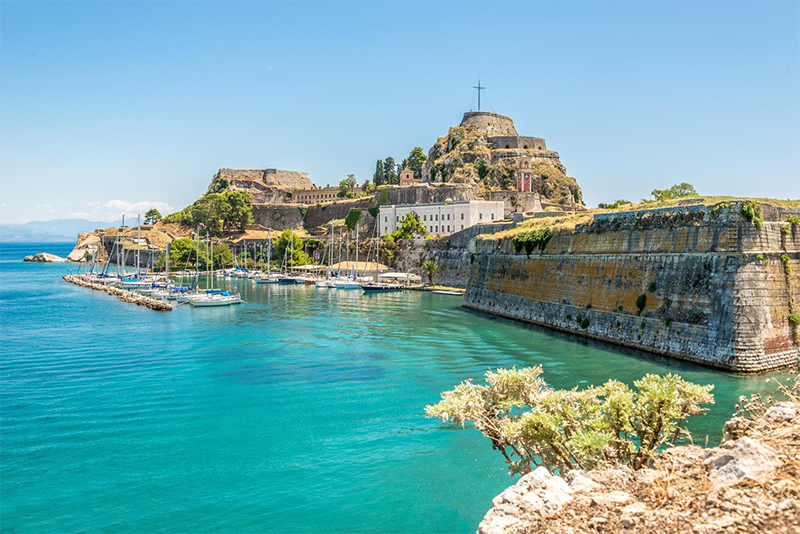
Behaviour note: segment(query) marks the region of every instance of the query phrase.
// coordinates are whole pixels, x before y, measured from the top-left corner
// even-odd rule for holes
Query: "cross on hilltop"
[[[478,86],[473,86],[473,88],[477,89],[478,93],[478,111],[480,111],[481,107],[480,103],[481,101],[481,90],[485,90],[486,88],[481,86],[480,79],[479,77],[479,79]]]

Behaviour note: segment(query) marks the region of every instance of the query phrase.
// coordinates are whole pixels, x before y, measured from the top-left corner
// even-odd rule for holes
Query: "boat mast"
[[[136,278],[138,281],[140,274],[140,249],[141,229],[141,225],[140,214],[137,214],[137,239],[136,262]]]
[[[268,242],[267,263],[267,272],[268,276],[270,275],[271,263],[271,230],[270,228],[268,235]]]
[[[122,236],[121,241],[122,245],[121,252],[119,247],[117,253],[117,272],[119,278],[121,269],[121,259],[125,259],[119,255],[124,255],[124,246],[125,232],[124,213],[122,216],[122,221],[121,232]]]
[[[355,263],[354,280],[357,280],[358,276],[359,260],[359,229],[357,223],[356,224],[356,250],[355,259],[356,259]]]

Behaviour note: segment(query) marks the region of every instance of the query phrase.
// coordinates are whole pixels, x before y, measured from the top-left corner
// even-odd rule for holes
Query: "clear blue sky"
[[[113,220],[124,210],[129,216],[151,205],[180,208],[201,195],[218,167],[306,170],[317,185],[332,184],[353,172],[360,182],[372,175],[376,159],[391,155],[399,161],[417,144],[426,150],[476,103],[473,88],[479,73],[486,88],[483,108],[513,117],[521,134],[544,137],[582,187],[588,206],[620,198],[639,200],[655,189],[688,180],[700,193],[800,198],[800,2],[428,3],[299,3],[1,2],[0,15],[0,223],[68,217]]]

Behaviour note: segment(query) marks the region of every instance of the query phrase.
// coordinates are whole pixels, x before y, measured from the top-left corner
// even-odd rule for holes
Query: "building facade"
[[[292,191],[291,201],[293,202],[310,205],[320,203],[328,203],[343,199],[338,196],[339,187],[325,186],[327,187],[316,187],[309,189],[305,189]],[[358,196],[363,192],[361,187],[356,186],[353,190],[354,194]]]
[[[477,224],[503,220],[504,213],[504,202],[497,201],[470,200],[466,201],[425,204],[399,205],[391,205],[381,206],[379,214],[380,234],[386,235],[396,231],[407,214],[415,213],[431,235],[442,235],[456,232]]]
[[[399,186],[409,186],[418,184],[421,182],[414,178],[414,172],[406,167],[400,174],[399,179]]]

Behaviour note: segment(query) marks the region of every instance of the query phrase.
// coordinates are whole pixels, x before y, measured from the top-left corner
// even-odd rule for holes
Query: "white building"
[[[380,207],[379,215],[380,231],[381,235],[387,235],[397,230],[405,216],[409,213],[416,213],[429,233],[435,235],[448,234],[459,231],[474,225],[502,220],[504,212],[504,203],[500,201],[492,201],[472,200],[465,201],[425,204],[401,205],[386,205]]]

